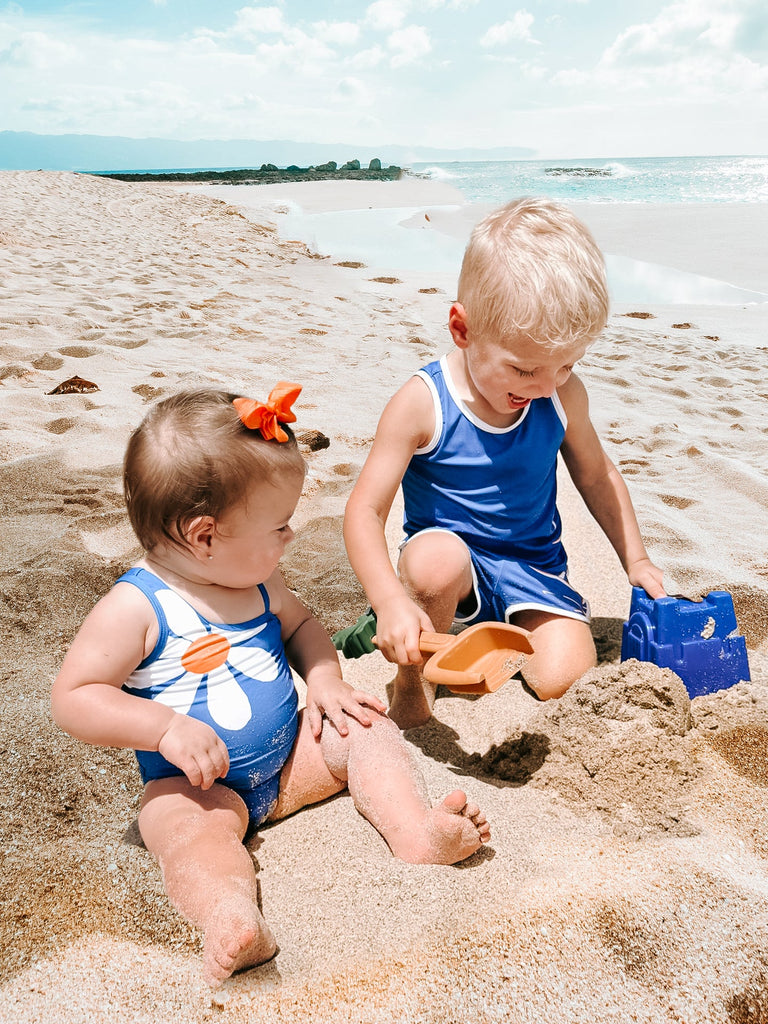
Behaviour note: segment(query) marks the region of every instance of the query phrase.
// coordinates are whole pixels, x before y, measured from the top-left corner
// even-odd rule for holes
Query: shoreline
[[[763,240],[768,236],[768,203],[568,204],[586,224],[622,282],[638,278],[644,298],[612,300],[612,316],[625,316],[638,311],[652,314],[646,325],[635,319],[634,328],[674,330],[673,324],[690,321],[700,327],[702,334],[735,346],[756,347],[765,343],[768,332],[768,281]],[[302,237],[301,217],[286,220],[285,214],[298,207],[312,224],[316,216],[339,213],[351,218],[357,210],[382,242],[371,268],[416,280],[430,274],[450,294],[455,288],[462,250],[473,225],[493,206],[466,202],[463,194],[446,182],[410,179],[391,183],[302,183],[261,186],[257,195],[214,186],[199,187],[203,194],[230,202],[255,221],[268,217],[284,237],[290,237],[290,223]],[[315,243],[314,250],[333,261],[349,258],[365,261],[371,245],[363,240],[360,250],[342,254]],[[421,245],[424,251],[415,261],[420,268],[404,270],[396,258],[408,249],[418,253]],[[655,282],[668,295],[677,290],[686,298],[682,302],[652,297]],[[399,211],[400,221],[373,221],[377,211]],[[344,220],[330,236],[331,241],[353,228],[353,221]],[[450,248],[449,258],[434,248],[442,235]],[[436,264],[434,271],[428,270],[431,252]],[[387,259],[387,238],[394,255]],[[754,295],[766,295],[766,301],[754,301]],[[721,301],[708,301],[707,296],[717,296]]]
[[[279,378],[303,382],[296,431],[321,430],[330,446],[306,454],[308,473],[284,572],[331,632],[359,616],[366,601],[345,560],[341,530],[344,507],[386,400],[414,371],[447,349],[448,286],[429,271],[384,276],[371,266],[340,266],[277,234],[274,211],[262,216],[231,201],[172,185],[132,185],[64,173],[0,173],[0,269],[7,296],[0,320],[0,481],[4,714],[0,723],[0,823],[8,849],[0,919],[0,1016],[17,1024],[205,1024],[214,1018],[224,1024],[387,1024],[404,1016],[428,1024],[480,1019],[516,1024],[552,1019],[568,1024],[668,1024],[671,1019],[720,1024],[766,1010],[764,949],[768,946],[768,852],[763,752],[768,757],[768,540],[756,527],[768,510],[768,451],[764,413],[768,350],[732,344],[745,310],[679,307],[643,320],[616,313],[582,366],[597,430],[627,480],[652,556],[683,593],[730,590],[749,653],[752,680],[691,702],[677,679],[649,664],[618,661],[630,587],[607,541],[564,477],[560,500],[573,583],[590,598],[600,664],[557,703],[536,703],[516,680],[477,700],[439,694],[433,723],[406,736],[434,800],[460,785],[492,821],[492,845],[457,869],[396,862],[344,794],[258,832],[247,846],[258,868],[264,912],[279,939],[279,957],[210,993],[200,978],[200,936],[168,907],[157,865],[134,841],[141,787],[132,753],[88,747],[61,734],[49,719],[49,688],[64,651],[89,609],[137,553],[121,499],[120,463],[127,438],[152,401],[181,389],[208,385],[262,397]],[[350,683],[385,699],[392,668],[377,653],[344,665]],[[456,205],[431,182],[419,182],[418,210]],[[52,395],[55,386],[76,373],[98,385],[91,393]],[[725,265],[740,242],[739,222],[716,255]],[[382,183],[381,201],[400,203],[399,183]],[[401,533],[396,511],[387,532],[393,558]],[[360,202],[368,184],[339,201]],[[723,333],[708,328],[716,311]]]

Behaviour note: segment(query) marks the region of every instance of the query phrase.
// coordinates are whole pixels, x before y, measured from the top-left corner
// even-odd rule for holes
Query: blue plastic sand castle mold
[[[632,589],[630,615],[623,627],[621,661],[633,658],[670,669],[682,678],[691,698],[727,688],[742,680],[750,680],[745,638],[737,633],[738,629],[731,595],[725,591],[712,591],[701,602],[672,597],[652,600],[641,587]]]

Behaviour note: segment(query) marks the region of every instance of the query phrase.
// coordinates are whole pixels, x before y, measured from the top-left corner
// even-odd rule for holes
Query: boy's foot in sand
[[[484,814],[476,804],[468,803],[464,791],[456,790],[447,795],[442,802],[429,811],[418,836],[402,837],[402,849],[393,849],[393,853],[401,859],[411,863],[452,864],[460,862],[473,854],[490,839],[490,829]]]
[[[278,950],[274,935],[257,909],[253,915],[243,912],[242,906],[220,911],[205,932],[203,960],[203,972],[205,980],[211,988],[217,988],[235,972],[260,965],[272,959]]]
[[[409,669],[408,676],[416,675],[415,680],[410,678],[403,682],[399,673],[391,685],[392,694],[387,716],[403,731],[428,724],[432,716],[432,709],[435,701],[436,687],[422,679],[418,670]]]

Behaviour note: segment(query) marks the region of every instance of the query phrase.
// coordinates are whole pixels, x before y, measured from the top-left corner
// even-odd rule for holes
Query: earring
[[[213,556],[212,554],[208,554],[207,558],[210,560],[214,557]]]

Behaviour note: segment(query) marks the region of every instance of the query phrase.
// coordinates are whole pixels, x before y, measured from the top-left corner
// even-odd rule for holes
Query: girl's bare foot
[[[211,922],[205,933],[203,961],[203,974],[206,981],[211,987],[216,988],[235,972],[267,962],[277,953],[277,945],[274,935],[257,908],[243,909],[242,905],[220,909]]]
[[[468,803],[466,795],[462,790],[455,790],[446,796],[440,804],[430,810],[420,828],[409,835],[401,834],[396,843],[391,843],[394,855],[410,863],[451,864],[460,862],[473,854],[490,839],[490,828],[484,815],[476,804]]]

